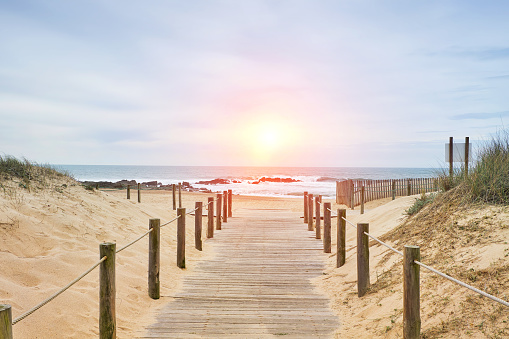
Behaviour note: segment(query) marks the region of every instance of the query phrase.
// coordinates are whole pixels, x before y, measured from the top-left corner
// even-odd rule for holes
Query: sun
[[[263,126],[259,133],[258,141],[262,149],[273,149],[277,148],[280,144],[281,140],[281,134],[276,127],[272,126]]]

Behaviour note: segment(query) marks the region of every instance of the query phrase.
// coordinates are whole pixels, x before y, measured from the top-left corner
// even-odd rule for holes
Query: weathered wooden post
[[[469,158],[469,137],[465,137],[465,176],[468,176]]]
[[[130,192],[131,188],[130,185],[127,185],[127,199],[130,200]]]
[[[411,179],[407,179],[407,196],[410,196],[411,194]]]
[[[207,238],[213,238],[214,230],[214,198],[212,197],[208,197],[208,215],[207,234]]]
[[[453,159],[454,161],[453,153],[454,149],[453,144],[453,137],[450,137],[449,142],[449,164],[450,164],[449,168],[449,172],[451,181],[451,185],[452,185],[453,173]]]
[[[182,208],[182,202],[181,189],[181,185],[182,187],[181,183],[178,183],[178,190],[179,204],[179,208]]]
[[[321,204],[320,206],[321,199],[321,195],[319,195],[315,197],[315,237],[317,239],[321,239]]]
[[[177,216],[179,217],[177,221],[177,266],[180,268],[185,268],[185,228],[186,208],[177,208]]]
[[[160,272],[160,219],[149,219],[149,229],[153,229],[149,234],[149,256],[148,279],[148,292],[149,296],[153,299],[160,299],[160,278],[159,280]]]
[[[324,202],[324,234],[323,238],[324,252],[327,253],[331,253],[331,204],[330,202],[326,202],[325,204]]]
[[[12,315],[11,306],[6,304],[0,304],[0,338],[11,339],[13,339],[12,326]]]
[[[364,296],[369,288],[370,284],[369,271],[369,241],[368,236],[364,233],[369,233],[369,223],[357,223],[357,262],[358,284],[358,297]]]
[[[360,214],[364,214],[364,210],[365,196],[365,186],[363,186],[365,185],[361,186],[361,203]]]
[[[346,220],[345,222],[346,216],[346,209],[338,209],[337,212],[337,262],[336,267],[340,267],[344,265],[346,260]]]
[[[308,224],[308,193],[306,190],[304,193],[304,223]]]
[[[176,185],[174,184],[172,184],[172,198],[173,206],[173,210],[176,210]]]
[[[195,248],[200,251],[202,251],[202,206],[202,202],[196,202],[195,205],[196,210],[195,213]]]
[[[100,265],[100,285],[99,292],[100,296],[99,325],[99,334],[101,339],[107,339],[116,338],[116,314],[115,301],[116,297],[115,274],[115,263],[116,243],[100,243],[100,258],[107,257]]]
[[[232,217],[232,190],[230,190],[232,189],[228,190],[228,217]]]
[[[138,192],[138,203],[141,203],[141,184],[139,183],[137,184]]]
[[[350,206],[353,211],[354,209],[355,203],[355,199],[354,184],[353,180],[350,180],[350,202],[351,206]]]
[[[216,196],[217,200],[216,211],[216,230],[221,230],[221,229],[222,223],[221,225],[222,219],[222,215],[221,217],[222,209],[222,194],[218,193]]]
[[[314,204],[313,198],[313,194],[308,194],[308,231],[313,231],[313,202]]]
[[[420,261],[420,248],[417,246],[404,246],[404,257],[403,261],[404,265],[403,286],[403,323],[404,327],[403,338],[408,339],[418,339],[420,336],[421,321],[420,314],[420,266],[414,262],[415,260]]]
[[[392,180],[392,200],[395,200],[396,196],[396,181],[394,180]]]
[[[222,214],[223,218],[223,222],[226,223],[227,223],[228,213],[228,200],[227,191],[223,191],[223,212]]]

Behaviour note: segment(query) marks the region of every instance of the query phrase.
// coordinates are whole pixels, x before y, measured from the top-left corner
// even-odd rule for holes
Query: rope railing
[[[121,248],[116,251],[116,253],[118,253],[131,246],[153,231],[153,228],[150,228],[149,230],[139,237]]]
[[[53,300],[82,279],[102,263],[108,260],[104,265],[109,266],[109,256],[115,263],[115,255],[133,245],[152,232],[149,243],[149,296],[155,299],[159,298],[158,267],[159,237],[160,228],[180,219],[177,229],[177,266],[184,268],[186,264],[179,264],[180,261],[185,262],[183,247],[186,244],[183,242],[185,231],[185,216],[197,211],[203,207],[202,203],[196,203],[196,208],[185,213],[185,209],[180,209],[179,215],[164,224],[160,225],[160,219],[150,219],[150,229],[129,243],[115,251],[116,243],[104,243],[100,245],[101,253],[101,259],[78,277],[43,301],[13,320],[0,325],[0,333],[12,333],[12,326],[26,318]],[[114,308],[109,305],[105,306],[108,310],[106,317],[110,317],[104,321],[100,319],[99,332],[110,331],[114,326],[115,321]],[[195,224],[195,247],[201,251],[201,223],[202,213],[196,213],[194,217],[198,219]],[[110,281],[114,275],[114,265],[104,269],[110,271],[105,273],[109,277],[100,279],[101,291],[105,285],[106,281]],[[228,190],[225,202],[228,201],[229,213],[231,214],[232,191]],[[104,303],[114,302],[115,296],[111,297],[111,293],[114,289],[104,294],[110,299]],[[217,217],[209,214],[209,218],[222,219],[220,211]],[[223,197],[219,197],[204,205],[206,206],[212,204]],[[10,320],[10,305],[2,305],[7,307],[0,310],[8,310]],[[213,237],[213,232],[207,232],[207,238]],[[103,292],[101,292],[101,305],[103,305]],[[130,198],[129,186],[127,198]],[[103,266],[101,266],[101,277],[103,273]],[[210,230],[211,220],[209,220],[209,228]],[[101,317],[104,315],[101,310]]]
[[[509,307],[509,302],[483,291],[424,264],[420,260],[420,248],[416,246],[405,246],[405,251],[403,252],[396,249],[390,245],[369,233],[369,223],[359,223],[356,225],[346,218],[346,209],[340,209],[338,212],[337,249],[336,253],[337,259],[337,267],[342,267],[345,263],[346,253],[346,240],[345,225],[348,224],[357,230],[357,271],[358,277],[357,281],[359,297],[365,295],[369,289],[370,282],[369,275],[369,239],[371,239],[395,253],[403,257],[404,275],[404,298],[408,299],[404,304],[404,324],[404,333],[416,332],[409,336],[403,335],[407,338],[417,338],[420,330],[420,304],[418,301],[420,298],[420,285],[419,270],[416,270],[417,265],[423,267],[436,274],[502,305]],[[330,205],[324,205],[324,223],[330,223],[330,219],[333,215]],[[306,221],[306,211],[312,212],[312,198],[307,199],[307,191],[305,194],[304,205],[305,223]],[[308,226],[308,230],[313,231],[312,216],[308,216],[307,220]],[[319,230],[318,220],[315,230]],[[324,247],[326,241],[324,231]],[[325,216],[329,219],[326,222]],[[417,332],[414,327],[418,328]],[[330,233],[326,236],[330,237]],[[329,238],[326,242],[330,242]]]
[[[32,308],[13,320],[11,325],[14,325],[20,321],[24,319],[50,302],[65,291],[75,284],[87,275],[108,258],[104,256],[96,263],[86,271],[68,284],[55,293],[51,296]]]
[[[200,208],[198,207],[186,213],[186,215],[188,215],[198,210]]]
[[[446,274],[439,271],[429,266],[424,264],[417,260],[414,260],[415,264],[425,268],[430,271],[435,273],[443,277],[472,291],[482,295],[488,298],[505,306],[509,307],[509,302],[503,300],[487,293],[474,287],[454,278],[451,277]]]
[[[164,224],[163,224],[160,226],[161,228],[175,221],[176,219],[177,221],[180,217],[180,215],[178,215],[178,216],[169,221]]]

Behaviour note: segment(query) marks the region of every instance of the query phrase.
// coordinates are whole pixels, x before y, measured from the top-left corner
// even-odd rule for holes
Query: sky
[[[452,137],[460,143],[468,136],[475,147],[509,124],[509,1],[287,0],[188,0],[184,1],[76,0],[1,0],[0,8],[0,154],[26,158],[40,163],[63,164],[171,165],[184,166],[437,167],[444,163],[444,144]]]

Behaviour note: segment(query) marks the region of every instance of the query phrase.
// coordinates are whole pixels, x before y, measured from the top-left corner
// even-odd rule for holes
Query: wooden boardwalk
[[[201,262],[193,274],[186,278],[182,289],[169,304],[162,309],[155,324],[148,327],[146,333],[140,338],[330,338],[340,323],[330,310],[328,298],[314,289],[309,279],[322,275],[324,267],[324,256],[321,241],[314,239],[314,232],[309,232],[297,213],[281,210],[237,210],[234,218],[229,218],[220,231],[215,231],[215,238],[207,240],[214,243],[216,254],[213,259]]]

